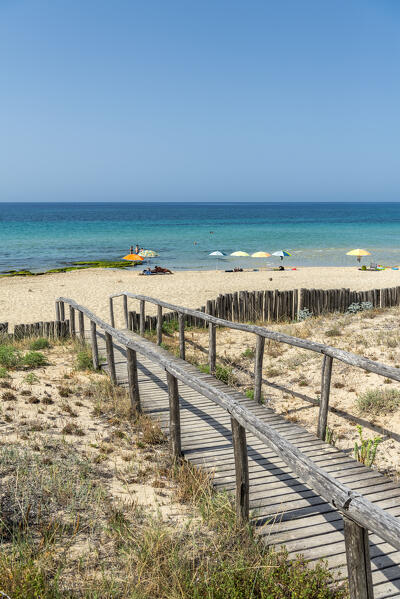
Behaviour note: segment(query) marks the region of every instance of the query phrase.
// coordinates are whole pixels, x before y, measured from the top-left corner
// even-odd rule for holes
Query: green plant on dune
[[[369,467],[373,465],[376,455],[378,447],[382,440],[382,437],[377,436],[372,439],[367,440],[363,438],[362,430],[363,432],[362,425],[357,425],[357,430],[359,435],[360,443],[356,441],[354,447],[354,456],[360,463],[364,464]]]

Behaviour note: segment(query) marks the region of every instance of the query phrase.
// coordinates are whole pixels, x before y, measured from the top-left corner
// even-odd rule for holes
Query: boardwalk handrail
[[[101,328],[107,337],[114,338],[129,351],[142,354],[154,362],[163,366],[172,379],[177,379],[224,409],[231,415],[232,420],[245,430],[254,434],[257,438],[268,446],[312,489],[337,509],[343,517],[345,524],[345,539],[349,570],[358,564],[354,560],[360,560],[360,535],[362,533],[364,552],[368,552],[368,529],[400,551],[400,522],[394,517],[369,501],[362,495],[342,484],[317,465],[294,445],[233,398],[227,391],[222,390],[206,380],[206,376],[181,359],[173,356],[153,343],[135,334],[133,338],[102,320],[85,307],[69,298],[61,297],[57,299],[58,306],[68,304],[70,308],[70,315],[74,320],[74,311],[78,310],[80,325],[83,326],[83,315],[87,317],[93,325]],[[353,597],[362,596],[353,593]],[[84,328],[79,334],[84,335]],[[367,563],[363,554],[363,562]]]
[[[308,350],[325,355],[343,362],[386,377],[400,382],[400,369],[386,365],[335,347],[317,342],[312,341],[269,330],[263,327],[230,321],[196,310],[177,305],[155,298],[125,291],[110,295],[110,309],[112,299],[123,296],[147,302],[190,316],[198,318],[215,325],[252,333],[271,340]]]
[[[109,296],[109,303],[111,324],[115,326],[113,300],[118,297],[123,297],[126,328],[129,328],[128,298],[140,300],[140,334],[144,335],[145,325],[145,301],[157,305],[157,344],[161,346],[162,338],[162,307],[179,314],[179,343],[180,357],[185,359],[184,315],[208,322],[209,328],[209,365],[211,374],[215,374],[216,368],[216,327],[219,326],[251,333],[256,335],[257,339],[254,366],[254,400],[260,403],[262,399],[262,374],[265,340],[266,339],[322,354],[323,358],[321,377],[321,390],[317,429],[317,436],[325,441],[327,431],[330,391],[333,360],[336,359],[346,364],[351,365],[393,380],[400,381],[400,369],[389,366],[332,346],[299,338],[258,326],[234,322],[197,310],[175,305],[156,298],[124,291]]]

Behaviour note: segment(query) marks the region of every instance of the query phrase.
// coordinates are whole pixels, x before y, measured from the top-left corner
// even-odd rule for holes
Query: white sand
[[[69,297],[86,306],[98,315],[108,320],[108,296],[113,293],[126,290],[136,293],[141,293],[188,307],[197,308],[205,304],[206,300],[216,298],[218,294],[246,290],[309,288],[335,288],[348,287],[355,290],[363,290],[400,285],[400,271],[389,270],[376,272],[361,271],[356,268],[330,267],[310,267],[297,270],[227,273],[220,271],[180,271],[173,275],[155,276],[139,276],[139,272],[107,269],[91,269],[38,276],[0,278],[0,322],[8,321],[10,325],[54,319],[55,315],[54,300],[60,296]],[[130,308],[139,309],[136,301],[130,300]],[[156,313],[149,305],[146,309],[148,313]],[[122,301],[121,308],[115,311],[122,313]]]

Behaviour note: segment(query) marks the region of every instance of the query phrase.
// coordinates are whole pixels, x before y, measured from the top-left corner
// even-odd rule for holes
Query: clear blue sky
[[[0,201],[217,200],[400,200],[400,2],[396,0],[147,0],[137,1],[107,0],[0,0]]]

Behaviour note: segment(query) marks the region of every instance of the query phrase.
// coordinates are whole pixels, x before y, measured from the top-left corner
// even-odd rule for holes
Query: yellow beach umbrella
[[[256,258],[263,258],[270,257],[271,255],[271,254],[267,252],[260,251],[252,254],[251,257]]]
[[[230,254],[232,256],[249,256],[249,254],[245,252],[241,251],[237,251]]]
[[[348,255],[356,256],[359,263],[360,262],[362,256],[367,256],[372,254],[368,251],[363,249],[358,248],[350,251],[345,254]]]

